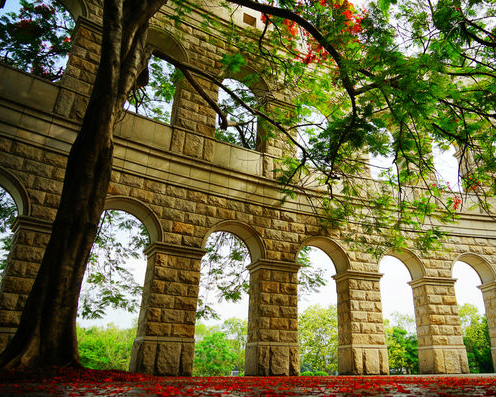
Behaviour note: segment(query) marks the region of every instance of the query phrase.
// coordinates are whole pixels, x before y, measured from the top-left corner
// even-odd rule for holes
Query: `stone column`
[[[484,300],[486,315],[491,343],[491,351],[492,355],[493,365],[496,369],[496,280],[491,282],[487,283],[477,287],[482,291]]]
[[[419,371],[424,374],[446,374],[469,373],[468,361],[465,347],[463,341],[454,288],[455,279],[434,277],[424,277],[408,283],[412,286],[413,291],[418,341]]]
[[[0,288],[0,351],[3,351],[6,345],[16,332],[27,297],[31,289],[39,269],[51,231],[51,222],[49,222],[26,216],[19,216],[11,227],[14,234],[10,252],[7,259],[7,263]]]
[[[245,370],[245,375],[264,376],[289,376],[299,375],[300,368],[297,323],[297,276],[298,266],[293,263],[262,259],[249,266],[250,274],[250,285],[248,331],[248,337],[246,349]]]
[[[201,259],[206,251],[201,249],[170,245],[162,243],[155,243],[145,250],[148,261],[138,326],[138,332],[132,350],[130,366],[131,371],[160,375],[181,376],[191,376],[193,368],[195,323],[199,286]]]
[[[337,304],[338,318],[338,368],[339,374],[365,375],[374,374],[389,374],[387,349],[384,332],[380,288],[380,279],[383,274],[357,271],[346,271],[333,276],[336,281],[338,300]]]

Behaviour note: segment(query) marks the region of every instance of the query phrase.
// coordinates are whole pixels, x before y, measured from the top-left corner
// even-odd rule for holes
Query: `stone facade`
[[[377,260],[365,253],[353,250],[345,240],[346,230],[323,230],[308,198],[320,194],[312,189],[292,200],[281,201],[281,192],[272,172],[275,158],[290,149],[282,139],[264,140],[255,152],[214,140],[215,114],[187,83],[177,88],[170,126],[130,113],[125,115],[116,127],[114,165],[106,208],[126,210],[141,220],[150,234],[151,243],[145,252],[148,261],[137,336],[133,349],[131,370],[164,375],[191,375],[193,362],[195,315],[198,295],[200,263],[207,237],[215,231],[230,231],[246,243],[251,255],[248,339],[245,374],[250,375],[295,375],[299,373],[299,352],[297,336],[297,257],[301,248],[308,245],[322,248],[335,264],[338,298],[339,348],[339,373],[344,374],[388,374],[379,281],[381,276]],[[99,59],[101,13],[100,2],[95,0],[65,2],[77,21],[72,50],[62,81],[51,83],[0,64],[0,184],[14,197],[20,214],[13,227],[14,239],[0,293],[0,346],[4,346],[15,331],[23,306],[39,267],[59,201],[67,156],[85,111]],[[491,218],[479,213],[463,213],[458,224],[446,226],[445,250],[425,254],[414,249],[388,253],[403,261],[410,271],[419,340],[420,372],[425,373],[465,373],[469,370],[462,340],[451,270],[456,260],[462,260],[473,266],[480,276],[492,342],[496,347],[496,226]],[[150,43],[158,52],[169,53],[211,73],[217,73],[217,63],[229,45],[223,38],[202,29],[197,22],[202,11],[193,7],[193,12],[178,28],[166,16],[171,10],[165,7],[155,18],[149,37]],[[272,106],[289,107],[288,97],[281,93],[270,99]],[[240,8],[235,15],[235,22],[243,27],[244,13],[253,13]],[[213,84],[202,81],[204,89],[215,98],[218,94]],[[257,90],[268,90],[268,84]]]

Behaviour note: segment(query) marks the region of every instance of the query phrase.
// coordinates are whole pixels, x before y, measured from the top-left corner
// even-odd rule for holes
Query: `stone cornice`
[[[415,288],[427,285],[438,286],[454,286],[456,279],[452,278],[434,277],[430,277],[426,276],[409,282],[407,283],[413,288]]]
[[[161,242],[155,242],[149,246],[144,250],[144,254],[148,257],[157,253],[161,253],[190,258],[197,259],[201,259],[205,255],[206,251],[205,249],[169,244]]]
[[[350,279],[356,279],[363,280],[378,281],[382,278],[383,274],[382,273],[368,272],[356,271],[352,270],[348,270],[337,274],[331,277],[337,282],[339,282]]]

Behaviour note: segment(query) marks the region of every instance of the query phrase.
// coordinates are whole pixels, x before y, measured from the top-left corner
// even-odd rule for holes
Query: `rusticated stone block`
[[[182,223],[183,222],[174,222],[173,225],[172,230],[174,233],[178,233],[188,235],[193,235],[194,233],[194,225]]]
[[[197,299],[193,298],[177,296],[175,298],[175,303],[174,307],[177,309],[190,310],[195,310],[196,312]]]
[[[364,354],[363,358],[364,368],[363,373],[368,375],[371,374],[381,374],[380,367],[381,367],[379,355],[379,351],[375,349],[364,349]]]
[[[279,283],[277,282],[266,281],[262,281],[261,280],[260,285],[261,292],[276,293],[280,292],[279,291]]]
[[[270,375],[277,376],[288,376],[289,374],[290,357],[289,352],[289,348],[285,346],[270,346]]]
[[[135,340],[132,350],[131,356],[130,367],[129,365],[130,371],[134,371],[143,373],[154,374],[155,372],[155,363],[157,347],[156,342],[142,341]]]
[[[157,347],[156,362],[156,374],[164,376],[177,376],[181,375],[180,372],[181,348],[181,343],[176,343],[171,342],[167,343],[159,343]]]
[[[170,336],[171,334],[171,324],[158,322],[153,322],[149,321],[146,325],[146,335],[151,336]]]
[[[169,281],[179,281],[178,272],[176,269],[171,269],[161,266],[156,266],[155,269],[155,277],[160,280]]]

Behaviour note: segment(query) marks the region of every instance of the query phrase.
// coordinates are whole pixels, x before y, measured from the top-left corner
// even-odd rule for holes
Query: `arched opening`
[[[0,184],[0,285],[7,265],[7,258],[10,251],[13,239],[13,235],[11,227],[19,212],[16,203],[13,198],[6,189],[4,189]]]
[[[199,299],[197,310],[197,321],[195,329],[195,353],[193,369],[193,375],[202,376],[223,376],[244,374],[245,362],[245,352],[248,329],[248,293],[250,286],[250,274],[247,267],[264,256],[264,247],[259,237],[251,227],[240,222],[226,221],[217,225],[205,236],[203,246],[207,252],[201,260]]]
[[[215,135],[216,139],[252,150],[256,150],[259,141],[257,116],[254,115],[244,107],[227,91],[219,86],[218,99],[218,104],[228,119],[229,127],[225,130],[220,128],[219,116],[217,117]],[[247,85],[240,81],[231,78],[222,80],[222,84],[242,101],[251,107],[255,109],[259,106],[257,98],[254,93]]]
[[[148,81],[146,85],[132,92],[125,106],[129,110],[148,118],[168,124],[173,122],[173,116],[177,106],[175,99],[176,99],[183,76],[181,72],[165,59],[165,54],[169,55],[174,58],[181,61],[187,61],[187,53],[178,40],[168,32],[162,30],[156,27],[151,27],[148,33],[147,40],[147,44],[153,49],[152,55],[148,63]]]
[[[303,105],[301,109],[301,117],[299,122],[299,126],[297,130],[297,141],[307,152],[312,146],[312,138],[318,136],[320,132],[324,131],[328,125],[328,119],[318,110],[310,106]],[[296,154],[298,159],[303,159],[303,150],[299,147],[297,147]]]
[[[149,80],[147,85],[132,92],[126,105],[127,109],[145,117],[168,124],[171,124],[172,109],[177,85],[183,75],[171,64],[162,58],[155,52],[149,60],[148,66]]]
[[[381,138],[381,142],[377,146],[377,150],[369,152],[369,161],[370,175],[372,179],[381,180],[389,180],[392,176],[397,174],[397,169],[394,163],[393,138],[390,132],[386,129],[382,129],[382,134],[377,136]]]
[[[102,215],[96,239],[91,252],[80,295],[78,311],[78,342],[82,364],[90,368],[101,369],[115,369],[126,370],[129,364],[133,342],[136,336],[137,320],[148,261],[142,251],[162,233],[156,227],[154,218],[146,207],[134,200],[111,196],[106,203],[106,209]]]
[[[388,352],[390,374],[414,374],[419,373],[418,346],[418,339],[415,321],[414,301],[411,287],[407,284],[411,281],[421,277],[423,273],[418,260],[412,253],[405,250],[401,253],[397,252],[391,255],[384,256],[379,263],[380,271],[383,275],[380,282],[382,308],[385,325],[384,327]]]
[[[35,0],[22,7],[20,2],[9,1],[4,8],[0,10],[0,15],[3,19],[0,23],[0,56],[2,61],[21,70],[28,72],[51,81],[57,81],[62,77],[71,47],[71,37],[75,24],[73,17],[67,8],[57,1],[47,5],[41,0]],[[72,5],[72,12],[77,13],[83,13],[82,9],[77,1],[67,2]]]
[[[447,187],[450,191],[457,192],[462,192],[462,187],[459,176],[459,166],[458,161],[455,156],[456,151],[453,145],[446,144],[446,146],[436,142],[432,146],[432,153],[435,173],[438,184],[443,187]]]
[[[483,283],[493,281],[494,277],[491,267],[482,259],[474,255],[463,255],[453,265],[452,276],[456,279],[455,286],[455,291],[463,337],[463,341],[466,348],[469,367],[471,373],[494,373],[494,366],[491,351],[491,341],[486,313],[486,309],[483,297],[478,287]]]
[[[298,257],[300,268],[298,275],[298,339],[300,347],[300,374],[305,375],[336,375],[338,371],[338,318],[336,284],[332,277],[336,272],[336,266],[329,252],[339,255],[338,247],[332,247],[331,240],[315,238],[308,241],[301,247]],[[335,260],[337,255],[333,255]]]

